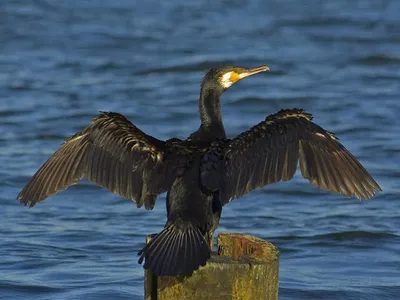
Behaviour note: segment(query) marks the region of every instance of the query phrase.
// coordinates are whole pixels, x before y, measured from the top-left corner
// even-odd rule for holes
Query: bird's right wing
[[[17,197],[23,204],[32,206],[77,182],[84,177],[103,187],[128,199],[133,199],[139,208],[144,204],[146,209],[152,209],[157,195],[167,190],[178,173],[186,162],[186,158],[175,151],[170,151],[168,142],[161,141],[145,134],[120,114],[103,112],[93,119],[90,126],[66,140],[63,144],[43,165],[34,175]]]
[[[353,155],[342,145],[334,135],[312,122],[312,115],[298,109],[282,110],[276,114],[269,116],[262,122],[231,140],[224,146],[222,166],[222,205],[255,189],[276,182],[290,180],[294,176],[299,160],[302,175],[317,187],[349,197],[364,198],[368,199],[374,196],[375,192],[381,190],[379,186]]]

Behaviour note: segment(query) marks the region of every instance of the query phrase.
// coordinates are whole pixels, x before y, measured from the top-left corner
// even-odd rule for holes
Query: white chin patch
[[[230,80],[232,72],[227,72],[229,73],[225,73],[222,77],[221,80],[221,84],[224,88],[228,88],[234,83]]]

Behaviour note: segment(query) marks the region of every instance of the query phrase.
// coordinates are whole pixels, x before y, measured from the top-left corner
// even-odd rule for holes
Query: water
[[[137,262],[137,253],[144,244],[145,235],[160,231],[165,221],[165,195],[159,197],[155,209],[149,212],[88,182],[83,182],[30,209],[21,206],[14,198],[35,171],[59,146],[65,138],[84,127],[99,110],[122,112],[143,131],[162,139],[188,136],[199,124],[197,108],[199,85],[205,70],[212,66],[226,64],[249,66],[268,64],[273,71],[240,82],[223,95],[222,104],[225,126],[230,136],[234,136],[281,108],[299,107],[313,113],[318,124],[336,133],[344,144],[366,167],[383,189],[374,200],[361,202],[317,190],[298,175],[290,182],[275,184],[236,200],[225,207],[219,231],[243,232],[267,239],[280,248],[280,299],[396,299],[400,292],[400,184],[399,180],[400,144],[400,38],[400,1],[322,1],[314,5],[299,1],[250,1],[230,0],[218,2],[154,1],[37,1],[5,1],[0,3],[0,133],[0,209],[0,299],[143,299],[143,269]]]

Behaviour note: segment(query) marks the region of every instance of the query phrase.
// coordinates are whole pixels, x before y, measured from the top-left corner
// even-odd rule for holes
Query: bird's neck
[[[220,97],[222,93],[221,89],[203,85],[201,89],[199,104],[199,108],[201,120],[201,125],[199,129],[203,139],[207,139],[207,137],[210,139],[222,138],[226,138],[226,136],[223,124],[222,119],[220,108]]]

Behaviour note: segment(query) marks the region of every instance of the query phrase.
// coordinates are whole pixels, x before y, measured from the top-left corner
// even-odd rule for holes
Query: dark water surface
[[[225,126],[230,136],[234,136],[282,108],[303,108],[314,114],[317,123],[336,134],[372,174],[384,190],[374,200],[362,202],[319,191],[298,175],[290,182],[276,184],[254,192],[225,206],[219,231],[243,232],[267,239],[280,248],[280,299],[399,299],[400,285],[400,1],[288,1],[164,1],[110,1],[2,0],[0,4],[0,196],[0,299],[143,299],[143,269],[137,262],[137,253],[143,245],[146,234],[160,231],[165,221],[165,195],[160,196],[154,211],[149,212],[88,182],[74,186],[31,209],[21,206],[14,198],[38,168],[59,146],[65,138],[84,127],[99,110],[122,112],[143,131],[162,139],[174,136],[184,138],[199,125],[197,106],[199,87],[204,71],[211,66],[226,64],[249,66],[268,64],[273,71],[242,81],[223,95],[222,104]]]

